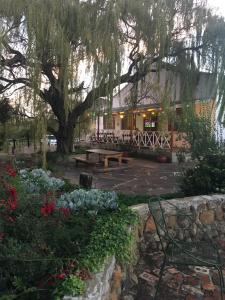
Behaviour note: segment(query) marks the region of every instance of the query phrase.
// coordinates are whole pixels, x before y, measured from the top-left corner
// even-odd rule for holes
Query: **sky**
[[[208,0],[208,5],[213,8],[216,8],[216,12],[220,15],[223,15],[225,18],[225,0]]]

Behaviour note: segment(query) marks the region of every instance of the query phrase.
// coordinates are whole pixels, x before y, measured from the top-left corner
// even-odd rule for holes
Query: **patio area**
[[[60,167],[64,175],[64,177],[69,179],[72,183],[77,184],[79,183],[79,175],[83,172],[87,172],[93,176],[93,187],[96,188],[106,190],[111,190],[133,195],[138,194],[143,194],[156,195],[167,193],[175,193],[179,188],[179,176],[184,167],[185,168],[191,165],[185,164],[180,165],[176,163],[159,163],[143,159],[133,159],[131,162],[125,163],[118,167],[118,162],[114,161],[110,162],[110,166],[106,171],[105,168],[89,166],[80,163],[78,167],[75,166],[75,162],[69,167]]]

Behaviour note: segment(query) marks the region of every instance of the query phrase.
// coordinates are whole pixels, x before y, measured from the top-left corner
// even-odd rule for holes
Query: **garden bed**
[[[0,197],[1,201],[0,210],[0,263],[1,281],[0,297],[9,297],[7,299],[49,299],[61,299],[66,295],[73,297],[84,294],[88,283],[94,279],[94,274],[99,272],[110,257],[115,257],[118,262],[123,263],[128,262],[133,258],[130,252],[134,238],[128,230],[129,226],[137,221],[137,216],[130,209],[119,207],[116,193],[96,190],[76,190],[65,193],[64,189],[66,186],[62,180],[51,177],[49,173],[39,169],[30,171],[25,170],[18,172],[10,166],[1,166]]]

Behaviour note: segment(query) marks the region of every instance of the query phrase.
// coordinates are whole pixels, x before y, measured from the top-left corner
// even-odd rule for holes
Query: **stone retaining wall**
[[[214,240],[220,241],[225,241],[225,195],[214,195],[210,196],[198,196],[179,199],[174,199],[166,201],[161,201],[164,212],[166,222],[169,230],[169,234],[175,238],[184,241],[198,241],[207,239],[207,236]],[[151,248],[153,250],[160,250],[161,247],[153,218],[149,213],[148,204],[142,204],[133,207],[134,210],[138,212],[144,222],[144,234],[146,246]],[[177,207],[182,214],[180,217],[177,211],[173,205]]]
[[[108,259],[108,260],[103,267],[102,271],[94,275],[92,279],[88,281],[87,282],[87,288],[85,294],[81,296],[75,297],[70,296],[66,296],[62,299],[65,300],[105,300],[109,297],[111,288],[111,282],[116,265],[115,257],[113,257]]]
[[[225,195],[215,195],[211,196],[201,196],[170,200],[161,202],[164,212],[170,235],[178,239],[191,242],[193,241],[206,240],[209,236],[215,244],[217,242],[221,258],[225,259]],[[159,238],[157,234],[155,224],[153,218],[149,213],[148,204],[140,204],[132,208],[140,215],[142,222],[139,239],[139,254],[140,258],[134,269],[135,276],[138,280],[132,278],[133,272],[127,275],[125,280],[122,285],[123,287],[119,300],[149,299],[148,300],[154,299],[155,292],[161,265],[163,261],[163,255]],[[163,283],[160,289],[159,299],[166,300],[197,299],[209,299],[216,300],[220,299],[218,272],[211,268],[195,268],[179,269],[172,265],[166,268],[163,279]],[[182,212],[182,216],[179,216],[173,204]],[[185,214],[191,215],[185,218]]]

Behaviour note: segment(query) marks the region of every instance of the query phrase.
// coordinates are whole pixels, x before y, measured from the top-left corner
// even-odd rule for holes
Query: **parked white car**
[[[57,145],[57,141],[54,135],[47,135],[48,143],[49,146],[53,146],[52,145],[56,146]]]

